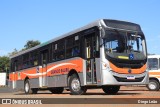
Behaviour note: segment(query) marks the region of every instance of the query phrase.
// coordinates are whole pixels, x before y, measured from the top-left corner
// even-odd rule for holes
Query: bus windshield
[[[143,40],[142,36],[139,35],[135,33],[123,32],[121,32],[116,30],[114,31],[108,31],[107,30],[106,35],[104,39],[104,45],[106,53],[122,53],[135,52],[139,52],[139,53],[143,52],[143,48],[142,41]]]
[[[158,59],[156,58],[148,58],[148,70],[158,70]]]

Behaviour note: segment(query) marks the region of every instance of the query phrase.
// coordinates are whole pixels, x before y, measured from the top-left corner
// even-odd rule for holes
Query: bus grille
[[[140,63],[127,63],[119,62],[121,63],[118,62],[113,63],[118,67],[121,68],[134,68],[132,69],[136,68],[134,69],[138,68],[141,68],[143,65]]]
[[[129,79],[121,77],[114,76],[117,81],[120,82],[141,82],[144,78],[144,76],[139,78],[131,79]]]

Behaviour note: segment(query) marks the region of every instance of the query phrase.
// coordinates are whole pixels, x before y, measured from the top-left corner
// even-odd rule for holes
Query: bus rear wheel
[[[25,94],[37,94],[38,90],[37,88],[31,88],[30,85],[28,78],[24,83],[24,90]]]
[[[73,74],[69,79],[69,90],[70,90],[72,95],[81,95],[86,93],[87,89],[84,87],[82,87],[79,79],[77,75],[75,74]]]
[[[54,87],[56,88],[51,88],[48,90],[54,94],[62,94],[64,90],[64,88],[62,87]]]
[[[117,94],[120,88],[120,86],[102,86],[103,91],[107,94],[112,95],[113,95]]]
[[[37,94],[38,90],[37,88],[32,88],[31,91],[32,89],[32,94]]]
[[[150,81],[149,79],[149,85],[148,83],[147,88],[151,91],[158,91],[160,87],[160,86],[159,82],[156,80],[151,79]]]

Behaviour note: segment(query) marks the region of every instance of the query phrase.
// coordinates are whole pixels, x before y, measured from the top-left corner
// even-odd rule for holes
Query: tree
[[[35,40],[28,40],[26,44],[23,46],[25,47],[24,50],[34,47],[40,44],[41,44],[41,42],[37,40],[33,41]],[[22,48],[22,50],[23,50],[23,49]]]
[[[10,61],[9,57],[5,56],[0,56],[0,72],[5,72],[9,70],[9,61]]]
[[[19,51],[15,48],[13,51],[14,52],[8,53],[8,56],[0,56],[0,72],[5,72],[9,70],[10,61],[9,57],[14,55],[21,51],[28,49],[40,44],[40,42],[38,40],[34,41],[35,40],[31,40],[27,41],[27,43],[23,46],[26,48],[24,48]]]
[[[10,56],[12,56],[18,53],[18,50],[15,48],[13,52],[7,54]]]

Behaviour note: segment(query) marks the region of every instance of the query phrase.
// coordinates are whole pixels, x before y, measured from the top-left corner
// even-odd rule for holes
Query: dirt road
[[[126,87],[122,86],[120,90],[117,95],[107,95],[100,89],[91,89],[87,91],[86,95],[70,95],[70,92],[68,91],[64,91],[63,94],[53,94],[48,91],[39,91],[38,94],[35,94],[25,95],[24,92],[19,91],[10,93],[12,92],[6,93],[8,92],[2,93],[1,91],[0,96],[0,98],[3,99],[5,98],[6,99],[8,98],[25,100],[32,99],[37,99],[37,100],[41,99],[43,104],[45,104],[47,101],[48,104],[55,104],[51,106],[53,107],[57,105],[60,107],[69,106],[77,105],[75,106],[78,107],[89,107],[87,106],[95,107],[99,107],[104,106],[109,104],[110,106],[115,107],[113,106],[127,107],[131,107],[144,106],[145,103],[145,107],[149,106],[147,107],[159,106],[160,102],[160,91],[154,92],[156,91],[147,91],[149,90],[145,87],[128,87],[130,86]],[[12,105],[6,105],[7,107]],[[38,106],[41,107],[42,105]],[[14,106],[13,104],[12,107]],[[77,103],[78,101],[78,105]],[[51,105],[47,105],[49,106]],[[16,105],[15,107],[17,107]],[[0,106],[1,107],[1,104]]]

